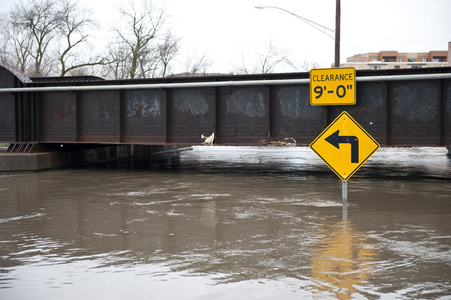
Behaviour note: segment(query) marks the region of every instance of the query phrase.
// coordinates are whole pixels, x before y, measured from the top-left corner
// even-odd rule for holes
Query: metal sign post
[[[345,207],[347,204],[347,181],[342,181],[342,202]]]
[[[343,213],[343,221],[347,220],[347,181],[342,180],[342,195]]]
[[[373,154],[378,150],[380,146],[348,113],[344,111],[310,144],[310,148],[329,166],[342,181],[342,190],[343,218],[347,219],[347,181],[369,158]]]

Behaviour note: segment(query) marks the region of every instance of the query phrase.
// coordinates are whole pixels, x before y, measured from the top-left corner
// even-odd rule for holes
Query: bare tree
[[[86,9],[80,8],[78,2],[72,2],[69,0],[64,0],[61,4],[61,25],[59,28],[59,33],[60,35],[62,48],[58,50],[57,58],[60,65],[60,76],[64,76],[71,72],[78,69],[96,65],[104,63],[102,59],[96,59],[89,57],[85,59],[84,55],[79,51],[83,46],[87,44],[87,40],[89,36],[86,32],[87,29],[94,28],[97,26],[91,16],[92,13]]]
[[[90,52],[88,40],[88,31],[97,28],[90,11],[81,8],[77,0],[27,0],[13,7],[8,15],[0,16],[0,61],[25,73],[29,76],[47,76],[51,74],[56,74],[63,76],[70,74],[83,74],[89,71],[98,72],[117,79],[153,77],[157,75],[166,75],[169,65],[179,51],[178,40],[169,33],[162,40],[160,38],[165,16],[163,10],[152,6],[151,0],[142,0],[141,6],[134,2],[121,11],[123,24],[118,24],[114,31],[117,37],[108,47],[103,59],[85,54]]]
[[[274,42],[270,39],[266,49],[262,52],[257,52],[257,58],[254,62],[254,65],[249,65],[247,60],[242,55],[242,66],[235,68],[236,73],[242,74],[257,73],[265,74],[274,72],[275,68],[283,64],[290,66],[293,66],[285,51],[281,49],[274,45]]]
[[[55,0],[29,0],[27,5],[22,2],[16,6],[10,13],[10,17],[13,25],[24,32],[28,32],[31,36],[33,40],[33,47],[26,50],[33,60],[34,64],[34,69],[31,74],[33,76],[42,76],[49,72],[43,69],[43,62],[48,59],[47,54],[51,42],[55,37],[57,33],[57,30],[61,23],[61,15]]]
[[[312,69],[321,67],[320,66],[320,64],[318,62],[314,61],[305,61],[301,64],[300,68],[295,68],[300,71],[307,72]],[[295,67],[294,65],[293,67]]]
[[[264,74],[269,73],[273,71],[275,67],[281,63],[285,63],[289,61],[284,51],[279,49],[274,45],[272,40],[270,40],[266,53],[262,53],[258,55],[259,57],[259,61],[260,73]]]
[[[95,24],[90,15],[90,11],[80,8],[79,3],[71,0],[29,0],[15,6],[10,10],[9,15],[1,17],[0,39],[0,56],[3,62],[30,76],[46,76],[52,74],[64,76],[77,69],[84,68],[86,73],[86,67],[97,65],[103,61],[90,57],[85,57],[88,36],[85,30],[94,28]]]
[[[158,46],[159,56],[159,60],[162,66],[161,77],[165,77],[169,67],[169,65],[178,54],[180,49],[179,46],[179,39],[173,37],[172,33],[168,32],[165,37],[165,38],[162,43]]]
[[[121,53],[120,58],[122,61],[118,62],[114,61],[115,57],[110,57],[109,62],[116,68],[126,68],[126,78],[145,78],[153,75],[157,67],[157,48],[152,43],[159,33],[164,22],[164,12],[160,9],[154,7],[150,1],[143,1],[140,6],[136,6],[132,1],[127,7],[127,9],[121,9],[121,14],[125,22],[123,26],[114,28],[116,33],[118,42],[116,47],[112,46],[109,48],[113,49],[116,48],[116,54]],[[116,74],[123,73],[117,70]]]
[[[16,24],[12,22],[9,16],[5,14],[2,17],[0,23],[0,33],[1,39],[0,58],[2,63],[14,68],[23,73],[28,73],[32,58],[30,54],[33,46],[33,39],[29,30],[24,31]]]
[[[243,53],[241,53],[241,62],[242,62],[241,66],[235,67],[234,70],[235,68],[234,72],[238,74],[247,74],[254,73],[257,71],[252,72],[249,68],[248,63],[247,65],[246,60]]]
[[[207,70],[211,67],[212,63],[212,60],[208,57],[206,53],[205,53],[201,56],[189,56],[186,62],[185,66],[186,70],[186,74],[193,75],[202,74],[206,74]]]
[[[127,70],[126,65],[127,55],[125,49],[121,48],[121,44],[112,44],[112,43],[107,46],[107,50],[105,55],[108,60],[106,64],[101,70],[101,76],[103,77],[116,79],[123,79],[127,77],[126,70]]]

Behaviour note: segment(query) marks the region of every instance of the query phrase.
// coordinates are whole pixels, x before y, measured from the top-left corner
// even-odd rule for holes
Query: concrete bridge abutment
[[[61,151],[21,152],[10,152],[4,151],[0,152],[0,172],[11,172],[34,171],[57,168],[73,167],[101,163],[118,161],[119,160],[142,157],[167,151],[175,150],[179,147],[171,146],[128,145],[107,145],[83,149],[72,149],[65,151]]]

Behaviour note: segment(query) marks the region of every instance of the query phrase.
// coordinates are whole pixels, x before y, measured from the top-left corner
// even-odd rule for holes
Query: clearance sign
[[[356,102],[356,73],[354,68],[331,68],[327,69],[312,69],[310,72],[310,102],[312,106],[327,105],[354,105]]]
[[[370,136],[345,110],[310,144],[310,147],[335,173],[344,183],[378,150],[380,146],[375,139]],[[310,99],[311,105],[321,106],[332,105],[356,105],[356,73],[354,68],[332,68],[330,69],[312,69],[310,72]],[[345,196],[343,196],[343,202],[345,203]],[[343,191],[345,191],[345,185],[343,185]]]

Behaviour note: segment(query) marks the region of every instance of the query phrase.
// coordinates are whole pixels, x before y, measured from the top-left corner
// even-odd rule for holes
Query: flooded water
[[[0,299],[451,299],[451,162],[443,148],[381,149],[348,181],[348,218],[344,218],[341,200],[341,181],[309,148],[264,148],[194,147],[191,151],[157,156],[144,161],[126,161],[86,168],[64,169],[22,174],[0,173]]]

